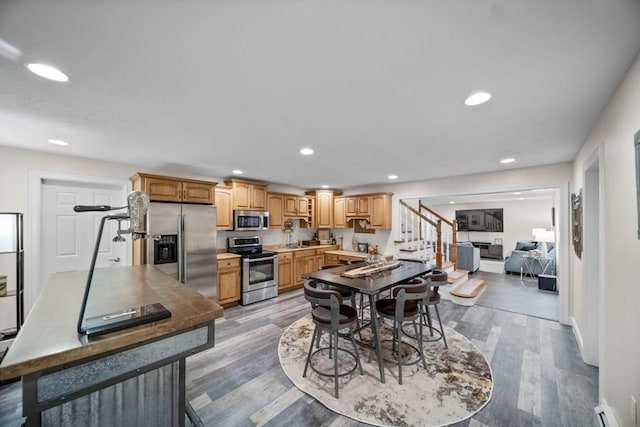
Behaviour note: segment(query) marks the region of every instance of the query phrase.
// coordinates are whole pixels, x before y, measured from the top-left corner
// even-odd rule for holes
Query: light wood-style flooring
[[[487,356],[493,371],[495,386],[491,402],[470,420],[463,421],[457,426],[578,426],[593,425],[594,408],[597,404],[598,370],[583,363],[571,329],[556,322],[478,305],[464,308],[443,300],[439,308],[444,322],[474,342]],[[187,396],[205,426],[358,426],[362,424],[332,412],[314,399],[303,394],[291,383],[280,368],[277,351],[280,335],[291,323],[310,311],[300,289],[267,301],[248,306],[239,306],[225,310],[225,318],[216,323],[216,348],[187,358]],[[18,426],[22,423],[20,382],[0,387],[0,426]]]

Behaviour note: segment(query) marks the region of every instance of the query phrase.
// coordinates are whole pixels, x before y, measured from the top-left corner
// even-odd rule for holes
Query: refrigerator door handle
[[[178,265],[178,274],[177,279],[179,282],[183,282],[184,275],[183,272],[183,263],[182,254],[184,250],[183,232],[182,221],[182,216],[178,214],[177,219],[177,231],[178,237],[177,235],[178,255],[177,259]]]
[[[187,284],[187,279],[188,275],[187,268],[188,264],[187,263],[187,255],[185,233],[185,229],[186,215],[182,213],[181,220],[181,231],[182,235],[183,249],[182,253],[183,257],[182,264],[183,264],[182,269],[183,270],[182,281],[183,283]]]

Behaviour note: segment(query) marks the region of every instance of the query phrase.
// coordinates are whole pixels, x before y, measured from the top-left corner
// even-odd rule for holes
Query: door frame
[[[122,191],[124,201],[131,190],[131,182],[127,179],[111,178],[78,174],[64,173],[41,170],[30,170],[28,186],[28,209],[30,238],[29,236],[30,247],[39,249],[31,251],[28,286],[25,287],[25,313],[29,312],[35,303],[40,292],[44,289],[45,283],[39,283],[41,257],[41,232],[42,210],[41,202],[42,198],[42,187],[47,180],[59,181],[64,184],[107,187]],[[126,258],[122,265],[130,265],[132,257],[132,247],[128,244],[126,252]]]

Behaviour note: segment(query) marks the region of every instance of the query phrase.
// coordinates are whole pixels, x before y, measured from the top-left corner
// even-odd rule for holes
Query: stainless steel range
[[[278,295],[278,261],[276,252],[266,251],[262,251],[262,239],[258,236],[250,237],[228,237],[228,252],[241,255],[242,259],[241,280],[242,295],[241,304],[246,305],[274,297]]]

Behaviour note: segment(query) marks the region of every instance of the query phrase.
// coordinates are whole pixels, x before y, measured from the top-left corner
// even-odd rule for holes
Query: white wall
[[[585,162],[597,148],[601,147],[604,161],[599,173],[604,177],[603,224],[603,238],[602,247],[604,256],[601,267],[604,271],[602,303],[600,347],[600,396],[612,407],[620,426],[634,426],[630,413],[630,396],[634,395],[640,403],[640,290],[637,263],[640,258],[640,241],[637,236],[638,220],[636,186],[636,166],[634,160],[633,135],[640,130],[640,56],[632,66],[578,154],[574,163],[574,192],[584,187],[584,174]],[[584,263],[572,253],[572,309],[576,326],[582,335],[589,333],[585,329],[590,312],[585,309],[584,298],[585,290]]]
[[[448,219],[455,219],[455,210],[474,209],[482,209],[503,208],[504,232],[469,232],[463,231],[458,233],[458,240],[467,240],[494,243],[496,238],[502,239],[503,251],[503,258],[510,251],[514,249],[517,241],[522,240],[532,240],[532,228],[542,228],[551,229],[551,209],[553,205],[552,199],[530,199],[521,200],[475,203],[465,203],[437,205],[428,205],[432,209]]]

